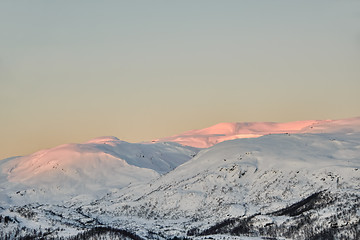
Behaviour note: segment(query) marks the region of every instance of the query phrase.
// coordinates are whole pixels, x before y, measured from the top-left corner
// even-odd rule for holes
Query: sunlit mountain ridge
[[[360,131],[360,117],[355,117],[353,118],[334,120],[312,120],[288,122],[284,123],[268,122],[250,122],[220,123],[204,129],[194,130],[188,131],[177,135],[154,140],[154,142],[176,142],[183,145],[201,148],[207,148],[221,142],[234,139],[243,138],[254,138],[270,134],[293,133],[319,133],[352,132],[356,132]]]
[[[42,150],[24,157],[16,157],[11,159],[0,161],[0,167],[2,182],[0,187],[11,189],[14,194],[11,194],[12,202],[18,199],[29,202],[34,201],[47,201],[51,198],[58,200],[63,200],[72,196],[80,195],[84,194],[91,198],[100,196],[113,188],[121,188],[133,184],[144,183],[160,176],[160,174],[166,173],[190,159],[197,153],[196,149],[189,147],[185,147],[175,143],[140,144],[121,141],[114,137],[99,137],[82,144],[65,144],[50,149]]]
[[[360,131],[360,117],[340,120],[316,120],[281,123],[258,122],[252,123],[222,123],[203,129],[190,131],[180,135],[145,143],[129,143],[110,136],[96,138],[80,144],[65,144],[21,157],[8,158],[0,161],[0,239],[44,238],[55,239],[77,239],[81,236],[109,239],[176,239],[175,237],[191,239],[221,239],[225,238],[240,239],[282,238],[295,239],[357,239],[360,235]]]

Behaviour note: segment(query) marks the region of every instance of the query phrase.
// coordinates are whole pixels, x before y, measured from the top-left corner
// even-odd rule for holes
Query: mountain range
[[[256,138],[265,135],[271,134],[292,133],[327,133],[346,132],[348,133],[360,131],[359,121],[359,117],[355,118],[352,118],[336,120],[313,120],[289,122],[284,123],[268,122],[250,122],[220,123],[204,129],[193,130],[174,136],[153,140],[153,142],[176,142],[187,146],[191,146],[199,148],[207,148],[223,141],[241,138]]]
[[[0,161],[0,239],[46,238],[51,239],[200,239],[285,239],[359,239],[360,235],[360,117],[340,120],[315,120],[284,123],[263,122],[245,123],[221,123],[208,128],[190,131],[174,136],[141,143],[130,143],[122,141],[115,137],[100,137],[81,144],[67,144],[37,152],[28,156],[8,158]]]

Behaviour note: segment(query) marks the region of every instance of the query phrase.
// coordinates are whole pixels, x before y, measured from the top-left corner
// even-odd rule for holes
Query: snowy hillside
[[[114,188],[122,188],[131,184],[137,184],[151,180],[187,161],[196,154],[196,150],[188,147],[183,147],[175,143],[141,144],[134,144],[121,141],[114,137],[103,137],[91,140],[83,144],[68,144],[37,152],[28,156],[14,158],[0,161],[0,176],[1,180],[0,189],[6,190],[0,194],[0,202],[6,203],[48,202],[67,199],[76,196],[85,195],[90,198],[99,197]]]
[[[202,144],[214,145],[201,151],[174,143],[161,142],[136,144],[124,142],[112,137],[97,138],[83,144],[69,144],[38,152],[28,156],[12,158],[0,161],[0,238],[21,239],[20,236],[33,238],[100,239],[208,239],[260,239],[264,238],[287,239],[360,239],[360,117],[342,120],[311,121],[287,123],[253,123],[219,124],[206,129],[191,131],[181,136],[192,145]],[[170,137],[166,140],[178,141],[177,137]],[[222,141],[229,137],[238,139]],[[247,133],[249,138],[243,138]]]
[[[360,117],[354,118],[336,120],[314,120],[290,122],[286,123],[264,122],[249,122],[227,123],[220,123],[205,129],[193,130],[177,135],[160,139],[154,140],[156,142],[176,142],[187,146],[191,146],[199,148],[207,148],[221,142],[234,139],[243,138],[254,138],[269,134],[292,133],[323,133],[346,132],[360,132]]]
[[[259,226],[253,226],[255,236],[267,224],[284,228],[278,232],[283,231],[286,238],[285,227],[281,225],[287,222],[296,222],[296,219],[285,214],[277,214],[293,204],[297,203],[311,196],[319,196],[318,203],[308,209],[315,219],[313,223],[319,230],[311,230],[314,235],[328,228],[332,224],[359,226],[360,215],[358,209],[360,202],[360,133],[352,134],[293,134],[270,135],[257,138],[228,141],[216,145],[199,153],[196,157],[167,174],[149,184],[130,189],[123,189],[99,202],[94,206],[84,207],[84,212],[93,215],[102,222],[119,226],[130,220],[123,220],[128,217],[135,216],[146,219],[152,219],[158,226],[168,225],[173,221],[180,223],[188,229],[197,228],[198,234],[215,224],[229,219],[246,218],[257,216],[252,223]],[[299,227],[298,232],[294,230],[293,236],[301,235],[310,230]],[[338,220],[335,219],[338,214],[346,216]],[[149,230],[157,227],[150,224]],[[185,234],[182,229],[176,234]],[[157,219],[163,219],[163,224],[159,223]]]

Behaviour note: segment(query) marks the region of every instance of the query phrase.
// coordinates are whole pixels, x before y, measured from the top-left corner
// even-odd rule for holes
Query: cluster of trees
[[[258,213],[252,216],[241,218],[236,218],[226,219],[202,231],[196,227],[187,231],[187,236],[203,236],[215,234],[227,234],[237,236],[264,236],[272,238],[283,237],[295,239],[326,239],[330,240],[335,239],[360,239],[360,220],[357,212],[360,207],[360,197],[356,195],[347,196],[345,199],[339,196],[331,195],[327,192],[323,191],[314,194],[296,203],[285,208],[267,215],[276,219],[277,216],[288,216],[286,221],[274,222],[259,224]],[[325,209],[331,213],[330,216],[323,217],[321,212]]]
[[[252,230],[251,220],[256,216],[260,214],[256,214],[251,216],[243,218],[234,218],[226,219],[202,231],[196,228],[190,229],[187,233],[188,236],[203,236],[215,234],[220,234],[241,235],[247,235],[251,236]]]
[[[91,229],[84,232],[80,233],[75,236],[68,238],[68,240],[86,240],[93,239],[100,240],[104,239],[109,240],[116,240],[125,239],[138,240],[142,240],[144,239],[135,234],[126,230],[111,228],[113,227],[96,227]]]
[[[41,227],[38,229],[30,229],[23,226],[24,227],[20,227],[17,225],[12,225],[12,226],[4,224],[2,227],[0,224],[0,239],[3,240],[29,240],[38,239],[59,240],[66,240],[63,238],[61,238],[57,236],[52,236],[53,233],[60,231],[60,228],[54,229],[47,228],[45,229],[41,229]],[[16,221],[12,221],[12,223],[16,223]],[[6,227],[10,227],[7,230]]]
[[[15,223],[16,221],[16,220],[8,216],[4,216],[0,215],[0,223],[7,225],[9,223]]]
[[[134,240],[144,240],[135,234],[125,230],[117,229],[109,227],[95,227],[71,237],[61,237],[57,235],[51,235],[55,232],[48,229],[43,230],[39,229],[34,229],[30,232],[26,232],[30,229],[20,228],[16,228],[12,231],[8,233],[3,233],[5,232],[0,231],[0,240],[31,240],[36,239],[59,240],[87,240],[91,239],[102,240],[121,240],[125,239]],[[55,229],[58,231],[59,229]]]
[[[26,206],[22,206],[24,207],[17,207],[13,209],[10,209],[10,211],[14,211],[18,213],[23,217],[29,219],[33,219],[36,215],[36,213],[35,212],[31,210],[32,209]]]

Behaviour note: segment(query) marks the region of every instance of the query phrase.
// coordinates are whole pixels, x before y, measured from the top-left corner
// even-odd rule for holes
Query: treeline
[[[226,219],[213,225],[205,230],[194,228],[187,231],[187,236],[204,236],[216,234],[224,234],[236,236],[265,237],[275,238],[282,237],[294,239],[309,239],[311,240],[324,239],[328,240],[339,239],[349,240],[354,239],[360,239],[360,220],[358,216],[358,210],[360,207],[360,197],[355,194],[348,194],[340,196],[331,195],[327,192],[323,191],[314,194],[298,202],[278,211],[266,215],[275,220],[272,222],[267,222],[263,224],[259,224],[258,214],[246,217]],[[288,220],[276,223],[277,216],[286,216]],[[332,214],[324,218],[322,215],[324,210]]]
[[[108,240],[127,239],[138,240],[142,240],[144,239],[135,234],[126,230],[113,228],[111,227],[96,227],[91,229],[84,232],[80,233],[75,236],[66,239],[69,240],[82,240],[95,239],[100,240],[104,239]]]
[[[135,234],[126,230],[112,228],[110,227],[97,227],[90,229],[80,233],[74,236],[68,237],[53,236],[52,233],[56,233],[49,230],[42,231],[40,230],[32,230],[32,232],[26,234],[22,233],[27,229],[21,229],[17,228],[10,233],[6,233],[0,232],[0,240],[31,240],[36,239],[59,240],[87,240],[91,239],[102,240],[121,240],[125,239],[138,240],[142,240],[144,239]]]

